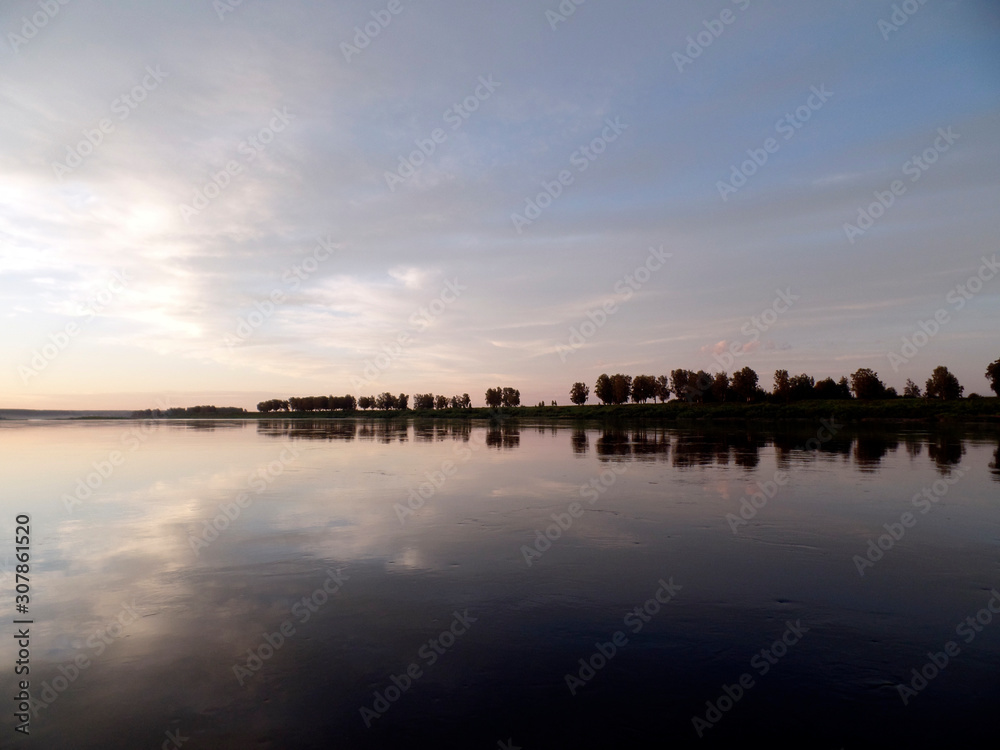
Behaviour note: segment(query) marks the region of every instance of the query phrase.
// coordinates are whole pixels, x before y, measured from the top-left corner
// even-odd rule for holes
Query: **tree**
[[[374,397],[370,396],[363,396],[358,399],[358,406],[363,410],[367,410],[375,406],[375,401]]]
[[[837,386],[840,392],[839,398],[844,399],[851,399],[851,389],[846,376],[842,376],[837,383]]]
[[[257,408],[258,412],[265,413],[276,411],[289,411],[289,401],[278,399],[271,399],[257,404]]]
[[[688,383],[689,399],[697,403],[701,403],[712,400],[711,388],[713,381],[713,377],[704,370],[700,370],[696,373],[689,372]]]
[[[656,396],[660,401],[662,403],[667,401],[671,394],[668,378],[666,375],[661,375],[656,378]]]
[[[414,409],[419,410],[429,410],[434,408],[434,395],[430,392],[425,394],[414,394]]]
[[[990,381],[990,387],[998,397],[1000,394],[1000,359],[999,359],[987,366],[985,377]]]
[[[685,369],[676,369],[671,372],[670,378],[672,391],[678,399],[683,398],[689,398],[690,394],[688,388],[688,381],[693,374]]]
[[[406,394],[400,393],[396,400],[396,408],[402,410],[407,410],[408,408],[409,396]]]
[[[598,378],[595,385],[594,394],[603,404],[609,404],[613,402],[613,389],[611,379],[607,374],[601,374]]]
[[[587,402],[589,395],[589,388],[584,382],[575,382],[571,388],[570,395],[570,399],[573,404],[582,405]]]
[[[619,373],[611,377],[612,389],[612,402],[615,404],[623,404],[627,403],[630,397],[632,385],[632,376],[624,375]]]
[[[952,400],[961,398],[964,388],[953,374],[944,366],[937,366],[933,372],[931,378],[926,381],[925,388],[925,394],[927,398],[936,398],[944,400]]]
[[[787,370],[775,370],[773,384],[773,395],[778,398],[786,402],[790,401],[791,389],[789,374]]]
[[[471,403],[471,399],[468,393],[464,393],[461,398],[461,404],[462,408],[471,408],[472,404]]]
[[[637,375],[632,382],[632,392],[631,397],[633,402],[638,403],[644,403],[651,398],[655,399],[657,385],[656,380],[653,376],[645,375]]]
[[[434,408],[438,410],[442,410],[448,408],[448,400],[446,396],[442,395],[438,395],[434,401]]]
[[[508,407],[516,407],[520,405],[520,395],[519,390],[509,387],[504,387],[501,394],[501,401],[503,406]]]
[[[492,387],[485,392],[485,398],[487,406],[491,408],[499,408],[502,402],[502,391],[499,387],[494,389]]]
[[[789,382],[790,392],[790,398],[794,401],[808,400],[813,397],[814,393],[815,382],[813,378],[804,373],[790,378]]]
[[[868,368],[861,368],[851,375],[851,388],[856,399],[879,399],[885,396],[885,384],[880,380],[875,372]]]
[[[832,378],[829,377],[817,382],[814,387],[814,396],[816,399],[827,400],[840,399],[842,396],[839,386]]]
[[[715,374],[712,380],[710,389],[711,401],[717,403],[725,403],[730,391],[730,379],[727,372],[723,371]]]
[[[907,379],[903,395],[904,398],[921,398],[921,391],[919,386],[911,379]]]
[[[756,372],[747,366],[733,374],[732,379],[732,389],[737,397],[747,402],[751,402],[756,395],[758,383],[758,376]]]

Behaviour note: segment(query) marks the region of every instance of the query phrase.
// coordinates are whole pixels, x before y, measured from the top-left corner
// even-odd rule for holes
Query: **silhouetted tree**
[[[921,398],[921,391],[919,386],[911,379],[907,379],[903,395],[904,398]]]
[[[570,398],[572,403],[578,405],[582,405],[587,402],[589,395],[589,388],[584,382],[577,382],[572,385],[570,393]]]
[[[840,391],[840,398],[845,399],[849,399],[852,397],[850,385],[846,376],[842,376],[837,383],[837,386]]]
[[[756,395],[758,382],[758,374],[748,366],[734,373],[732,377],[732,389],[735,395],[741,400],[747,402],[751,402]]]
[[[401,393],[396,397],[396,408],[400,410],[407,410],[409,401],[409,395]]]
[[[985,376],[990,383],[990,387],[998,397],[1000,394],[1000,358],[987,366],[986,372]]]
[[[434,408],[441,410],[448,408],[448,399],[443,395],[438,395],[434,401]]]
[[[630,397],[632,385],[632,377],[620,373],[611,377],[612,391],[612,402],[615,404],[623,404],[627,403]]]
[[[495,389],[491,388],[486,391],[485,396],[486,404],[491,408],[499,408],[502,402],[502,389],[498,387]]]
[[[791,377],[789,381],[790,395],[791,400],[795,401],[799,401],[811,399],[814,395],[815,382],[813,378],[805,373]]]
[[[693,373],[685,369],[676,369],[671,372],[670,378],[672,390],[675,396],[679,399],[684,398],[690,400],[689,395],[688,383]]]
[[[429,410],[434,408],[434,396],[431,392],[426,394],[414,394],[414,409],[421,410]]]
[[[861,368],[851,375],[851,388],[856,399],[878,399],[885,397],[885,384],[878,378],[877,373],[867,368]]]
[[[656,378],[656,396],[660,401],[662,403],[667,401],[671,394],[668,378],[666,375],[661,375]]]
[[[520,405],[520,395],[519,390],[509,387],[504,387],[501,394],[501,401],[503,406],[508,407],[516,407]]]
[[[646,375],[636,375],[632,382],[632,390],[631,397],[633,402],[638,403],[646,403],[650,398],[655,400],[656,394],[656,380],[654,376]]]
[[[828,377],[817,382],[814,387],[814,396],[816,399],[831,400],[842,398],[840,388],[836,382],[831,378]]]
[[[276,411],[289,411],[289,403],[287,400],[275,399],[271,399],[257,404],[257,409],[259,412],[266,413]]]
[[[774,376],[773,395],[781,401],[788,402],[791,396],[791,385],[788,370],[781,369],[775,371]]]
[[[730,379],[727,373],[723,371],[718,373],[713,377],[710,392],[712,401],[716,403],[725,403],[730,391]]]
[[[375,404],[376,408],[382,410],[392,410],[397,408],[397,398],[388,392],[385,392],[376,397]]]
[[[945,400],[960,399],[965,388],[959,384],[958,379],[944,366],[937,366],[933,372],[931,378],[926,381],[925,388],[925,397],[934,398]]]
[[[594,394],[604,405],[613,403],[614,395],[611,379],[607,374],[601,374],[598,378],[595,385]]]

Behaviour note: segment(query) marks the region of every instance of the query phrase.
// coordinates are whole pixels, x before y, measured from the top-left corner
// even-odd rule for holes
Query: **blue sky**
[[[3,323],[0,405],[10,407],[140,408],[169,395],[174,402],[252,405],[264,398],[326,393],[469,392],[478,404],[487,386],[517,386],[524,402],[567,400],[573,381],[593,383],[601,372],[651,373],[723,367],[712,353],[738,351],[729,370],[753,366],[766,386],[777,368],[836,378],[867,366],[900,390],[908,377],[922,384],[936,365],[947,364],[969,391],[987,392],[984,367],[1000,356],[1000,279],[988,279],[959,305],[947,299],[997,253],[1000,149],[1000,7],[986,1],[868,2],[585,2],[552,28],[559,2],[241,2],[26,2],[13,0],[0,11],[0,313]],[[844,228],[897,180],[903,188],[868,230],[849,239]],[[671,255],[625,298],[615,287],[646,262],[653,246]],[[902,363],[889,358],[942,308],[948,319]],[[513,222],[562,172],[572,178],[528,225]],[[751,322],[773,307],[780,289],[798,298],[765,327]],[[752,172],[737,190],[719,192],[734,168]],[[710,43],[687,64],[680,57],[699,36]],[[349,48],[365,25],[379,33],[355,52]],[[404,159],[420,165],[400,180],[386,179]],[[911,159],[930,149],[934,162],[914,170]],[[198,190],[213,193],[202,209],[191,211]]]

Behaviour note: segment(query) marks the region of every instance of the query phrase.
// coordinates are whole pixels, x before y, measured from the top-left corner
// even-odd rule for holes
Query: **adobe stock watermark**
[[[766,308],[757,315],[752,316],[740,329],[741,334],[746,337],[746,341],[722,341],[712,347],[703,347],[702,351],[711,350],[714,362],[709,365],[708,374],[713,375],[718,372],[729,371],[736,363],[737,358],[756,349],[762,335],[777,323],[780,317],[789,311],[796,301],[800,299],[800,295],[793,293],[790,287],[775,290],[776,296],[770,307]],[[704,382],[689,384],[684,397],[690,401],[699,393],[703,393],[711,388],[713,382],[709,379]],[[683,394],[677,394],[678,399]]]
[[[520,550],[528,567],[532,566],[547,551],[551,548],[553,543],[562,537],[584,513],[584,507],[578,502],[569,503],[565,513],[553,513],[551,517],[554,523],[548,525],[544,531],[535,530],[535,539],[532,546],[522,545]],[[586,499],[591,506],[616,483],[618,478],[627,472],[628,466],[614,464],[580,487],[579,493],[581,497]]]
[[[588,0],[562,0],[556,8],[546,10],[545,16],[552,30],[555,31],[560,23],[565,23],[568,19],[574,15],[578,7],[586,3]]]
[[[690,35],[685,39],[688,43],[684,50],[685,54],[674,52],[672,58],[677,67],[679,72],[683,72],[685,68],[693,64],[695,60],[723,34],[727,26],[732,25],[736,20],[737,16],[731,9],[726,8],[719,14],[718,18],[703,20],[704,30],[698,32],[694,35]],[[748,10],[752,0],[731,0],[732,4],[737,6],[738,10],[743,11]]]
[[[55,177],[61,181],[84,163],[106,141],[106,136],[115,132],[116,126],[110,118],[106,117],[99,120],[93,128],[82,131],[85,138],[73,145],[65,146],[66,154],[64,162],[55,161],[51,164]],[[146,74],[139,83],[132,87],[129,91],[114,99],[110,105],[111,112],[117,116],[119,122],[124,122],[169,75],[158,66],[152,67],[146,66]]]
[[[595,642],[595,651],[588,657],[577,660],[580,666],[575,675],[567,673],[564,678],[571,695],[575,697],[578,690],[586,685],[602,669],[628,644],[629,638],[624,630],[617,630],[606,643]],[[638,634],[664,606],[675,598],[683,587],[674,583],[672,576],[667,581],[661,578],[658,582],[659,587],[649,599],[627,612],[622,622],[633,635]]]
[[[392,22],[395,17],[402,13],[404,9],[401,0],[390,0],[384,8],[370,11],[371,20],[354,27],[355,34],[352,40],[353,45],[349,42],[341,42],[340,49],[345,58],[346,62],[350,63],[353,57],[358,55],[371,44],[372,40],[378,37]]]
[[[59,13],[61,8],[69,4],[70,0],[39,0],[37,5],[40,10],[33,13],[30,18],[26,16],[22,18],[22,24],[19,34],[12,32],[8,33],[7,38],[12,47],[14,53],[18,53],[19,49],[38,36],[41,30],[46,27]]]
[[[520,234],[540,217],[543,211],[553,204],[576,179],[572,171],[566,169],[559,172],[552,180],[540,183],[544,190],[533,197],[526,197],[523,213],[514,212],[510,216],[514,229]],[[584,173],[607,149],[610,144],[615,142],[630,125],[621,123],[620,117],[606,119],[602,132],[587,144],[573,151],[569,158],[570,166],[575,167],[578,174]]]
[[[287,300],[286,292],[278,286],[266,296],[253,302],[254,310],[237,319],[233,335],[227,335],[223,342],[229,350],[247,341],[263,324],[275,314],[279,306]],[[283,282],[290,291],[295,291],[319,269],[321,263],[327,260],[336,249],[340,249],[341,245],[334,243],[331,234],[323,238],[319,238],[311,253],[303,260],[285,269],[281,276]]]
[[[911,669],[912,677],[908,685],[900,683],[895,686],[904,706],[906,705],[929,685],[949,664],[951,659],[959,655],[962,649],[956,641],[950,640],[944,644],[939,652],[927,652],[928,660],[921,667]],[[994,615],[1000,614],[1000,592],[995,588],[990,591],[991,597],[983,608],[959,622],[955,629],[956,635],[962,638],[967,646],[971,644],[980,633],[994,621]]]
[[[192,738],[182,735],[180,730],[168,730],[164,732],[165,739],[160,746],[161,750],[179,750],[187,742]]]
[[[925,320],[918,321],[917,328],[913,333],[902,338],[900,350],[886,353],[894,372],[898,372],[900,366],[907,364],[951,321],[951,314],[947,308],[942,307],[935,311],[934,315]],[[974,275],[970,276],[964,283],[958,284],[947,293],[945,299],[955,312],[961,311],[971,299],[981,292],[985,284],[995,278],[1000,269],[996,252],[991,258],[981,257],[982,264]]]
[[[699,738],[703,738],[705,732],[718,724],[721,720],[757,683],[752,672],[743,672],[732,685],[723,684],[718,699],[706,701],[706,710],[703,716],[692,716],[693,727]],[[786,656],[792,646],[796,645],[810,628],[802,625],[800,619],[794,622],[786,621],[786,630],[770,647],[763,649],[751,658],[750,667],[761,677],[765,676],[773,666]]]
[[[908,187],[902,180],[897,179],[892,181],[885,191],[876,190],[873,194],[875,200],[867,206],[858,206],[856,223],[844,222],[843,227],[847,240],[853,245],[870,230],[881,217],[895,204],[897,199],[907,193]],[[902,173],[910,178],[910,183],[915,184],[937,162],[941,155],[949,151],[954,143],[962,137],[949,128],[939,128],[933,143],[920,154],[914,155],[902,165]]]
[[[235,663],[232,668],[235,678],[241,687],[263,668],[265,662],[271,659],[285,644],[289,640],[296,635],[296,623],[303,625],[311,619],[342,587],[349,578],[338,569],[336,571],[327,568],[327,579],[308,596],[304,596],[291,607],[290,613],[292,617],[286,618],[274,632],[262,634],[262,641],[256,646],[248,649],[245,664]]]
[[[722,180],[716,182],[716,187],[723,201],[728,201],[729,195],[737,192],[747,184],[748,179],[757,173],[782,146],[776,138],[771,137],[764,140],[760,148],[747,149],[747,154],[750,158],[737,165],[731,165],[731,173],[728,181]],[[777,121],[775,128],[777,134],[787,141],[794,137],[804,124],[810,120],[813,113],[819,111],[832,96],[834,92],[827,90],[825,84],[819,87],[811,86],[811,93],[804,103]]]
[[[221,22],[224,22],[227,14],[235,12],[236,9],[243,5],[246,0],[213,0],[212,6]]]
[[[646,261],[614,284],[613,292],[621,299],[611,299],[604,302],[601,307],[589,310],[585,314],[587,319],[569,328],[569,337],[567,345],[558,344],[555,350],[564,364],[568,356],[584,346],[607,322],[619,309],[619,304],[630,300],[674,254],[663,252],[663,245],[658,248],[651,247]]]
[[[785,472],[779,470],[774,472],[772,479],[757,483],[758,491],[744,496],[740,501],[739,514],[727,513],[725,517],[729,524],[733,534],[738,535],[738,526],[745,526],[756,517],[757,513],[765,507],[769,500],[777,496],[781,488],[789,484],[790,476]],[[804,445],[804,450],[817,450],[825,443],[832,439],[843,426],[836,423],[834,419],[829,420],[820,419],[821,427],[814,438],[810,438]]]
[[[181,218],[190,225],[191,218],[198,215],[204,210],[227,188],[232,184],[234,178],[244,173],[244,164],[251,164],[273,142],[277,134],[285,130],[295,116],[289,113],[286,106],[281,109],[272,109],[273,116],[267,125],[258,130],[255,134],[240,142],[237,148],[238,153],[243,157],[243,164],[231,158],[220,171],[210,174],[210,180],[193,191],[191,202],[179,204],[178,208]]]
[[[871,568],[905,536],[906,530],[914,527],[919,518],[907,511],[901,514],[898,521],[884,524],[885,533],[869,539],[864,555],[855,555],[852,559],[860,576],[864,577],[866,568]],[[911,502],[921,515],[926,515],[941,499],[947,495],[951,487],[957,484],[965,476],[965,472],[956,468],[950,476],[937,480],[930,485],[923,488],[911,498]]]
[[[84,327],[109,306],[116,296],[124,292],[130,281],[126,268],[112,273],[110,280],[92,297],[82,307],[83,321],[71,320],[60,330],[49,335],[48,342],[32,351],[27,364],[18,365],[17,370],[23,384],[27,385],[32,378],[36,377],[43,371],[68,347],[71,341],[83,331]]]
[[[95,470],[82,477],[78,478],[73,494],[64,493],[61,498],[66,511],[72,514],[75,507],[92,498],[93,496],[126,460],[130,454],[135,452],[147,442],[150,433],[154,431],[156,423],[152,421],[144,421],[137,425],[132,426],[120,436],[120,441],[127,451],[116,449],[109,451],[104,459],[92,462],[91,466]],[[156,407],[163,411],[170,409],[173,405],[159,398]]]
[[[373,694],[372,707],[364,706],[359,709],[361,717],[367,728],[371,728],[373,722],[384,715],[394,703],[400,699],[415,682],[423,676],[425,669],[433,666],[448,650],[452,648],[460,637],[468,632],[469,627],[479,619],[470,615],[467,608],[461,613],[454,611],[450,626],[434,638],[430,639],[419,648],[417,654],[418,660],[412,661],[400,675],[390,675],[390,684],[381,690],[376,690]]]
[[[894,3],[892,6],[892,12],[887,19],[880,19],[876,24],[877,28],[881,33],[885,41],[888,41],[889,37],[892,33],[898,32],[902,26],[926,4],[929,0],[904,0],[900,3]]]
[[[350,378],[352,387],[359,390],[367,388],[376,382],[382,373],[391,368],[393,364],[415,340],[416,336],[428,328],[452,305],[457,302],[463,292],[467,291],[468,287],[460,284],[457,278],[447,281],[439,295],[428,304],[420,307],[407,318],[412,328],[401,331],[394,340],[381,345],[381,351],[374,358],[364,360],[364,366],[361,377],[354,375]]]
[[[456,475],[463,464],[467,463],[475,453],[486,446],[486,431],[472,433],[467,444],[465,443],[455,445],[453,450],[457,460],[446,459],[441,462],[437,470],[425,472],[424,477],[428,480],[411,489],[405,503],[395,503],[393,508],[401,525],[405,525],[407,518],[422,510],[428,500],[432,499],[437,492],[444,486],[448,479]]]
[[[32,718],[37,718],[40,712],[48,708],[80,677],[109,646],[125,635],[126,628],[141,617],[136,608],[136,602],[133,598],[131,603],[123,602],[120,611],[110,623],[88,635],[85,641],[75,641],[74,646],[79,651],[72,660],[59,664],[55,669],[60,673],[51,679],[43,682],[37,698],[31,698]]]
[[[195,554],[200,556],[201,549],[206,548],[239,518],[243,511],[253,503],[254,497],[244,491],[239,493],[233,502],[219,504],[219,514],[212,519],[204,521],[202,531],[197,534],[189,533],[189,543]],[[300,452],[291,444],[281,451],[277,459],[259,467],[248,475],[246,487],[256,495],[260,495],[281,475],[289,465],[298,459]]]
[[[395,192],[396,187],[415,175],[428,160],[449,137],[449,133],[442,128],[435,128],[426,139],[417,138],[414,142],[418,148],[406,155],[399,155],[396,171],[385,171],[384,176],[389,192]],[[494,80],[492,73],[487,77],[479,76],[477,85],[472,94],[455,103],[444,112],[443,117],[444,123],[449,124],[452,133],[457,132],[479,108],[485,102],[491,97],[502,84]]]

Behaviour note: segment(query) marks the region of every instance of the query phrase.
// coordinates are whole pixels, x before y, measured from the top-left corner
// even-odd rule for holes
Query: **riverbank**
[[[742,404],[693,404],[677,400],[659,404],[590,405],[576,406],[525,406],[501,409],[479,408],[431,410],[407,410],[335,412],[278,412],[266,413],[248,412],[237,416],[205,414],[176,416],[169,419],[324,419],[386,419],[409,418],[432,419],[493,419],[505,417],[535,418],[550,420],[627,420],[638,419],[669,422],[698,420],[713,421],[749,420],[756,421],[814,420],[830,416],[841,422],[899,422],[903,421],[1000,423],[1000,397],[951,400],[899,399],[872,401],[844,400],[804,401],[786,404],[766,403]]]

